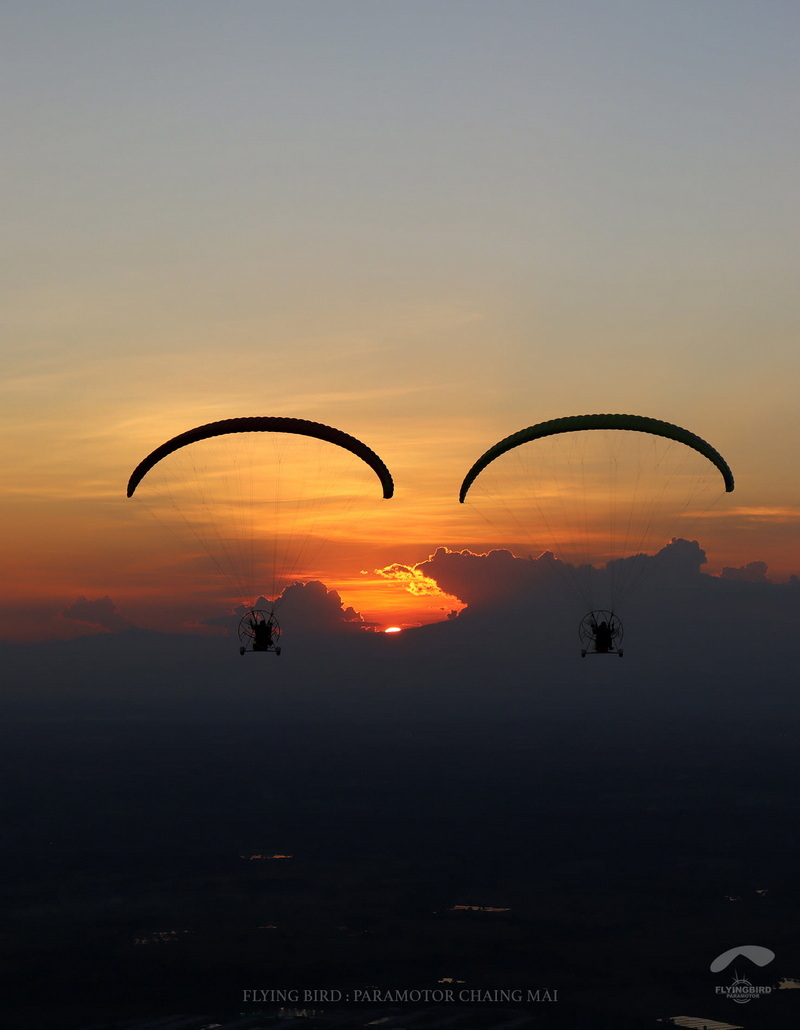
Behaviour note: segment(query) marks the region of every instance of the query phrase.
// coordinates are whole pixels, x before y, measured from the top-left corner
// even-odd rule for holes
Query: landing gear
[[[598,609],[587,613],[582,619],[578,628],[579,637],[582,646],[581,653],[581,658],[595,654],[611,654],[623,657],[623,651],[621,647],[623,636],[623,629],[621,621],[612,611]]]
[[[252,610],[241,619],[238,629],[238,635],[240,642],[240,655],[251,652],[270,652],[280,656],[281,650],[279,643],[281,632],[280,627],[272,611],[262,610]]]

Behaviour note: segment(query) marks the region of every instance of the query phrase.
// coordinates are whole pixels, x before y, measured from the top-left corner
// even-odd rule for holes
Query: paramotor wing
[[[722,475],[726,492],[734,491],[734,480],[730,468],[720,453],[702,438],[676,425],[650,417],[624,414],[589,414],[563,417],[532,425],[505,438],[487,450],[475,463],[465,477],[459,492],[459,501],[463,503],[470,487],[482,470],[498,457],[523,444],[557,434],[593,430],[623,430],[641,432],[674,440],[696,450],[714,464]]]
[[[159,446],[137,465],[130,477],[127,488],[127,496],[131,497],[144,476],[162,459],[182,448],[196,442],[233,433],[266,432],[287,433],[316,438],[344,448],[363,460],[378,476],[386,499],[393,497],[394,485],[390,472],[378,455],[358,439],[342,431],[318,422],[293,417],[263,416],[233,418],[206,424],[180,434]]]

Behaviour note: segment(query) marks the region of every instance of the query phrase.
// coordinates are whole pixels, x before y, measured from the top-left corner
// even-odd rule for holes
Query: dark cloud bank
[[[108,631],[66,642],[46,642],[38,646],[3,644],[10,685],[6,705],[98,706],[105,710],[238,718],[246,711],[289,717],[352,720],[414,719],[533,718],[545,711],[573,716],[575,711],[638,712],[753,709],[753,713],[794,708],[795,649],[800,613],[800,580],[773,584],[762,561],[713,576],[704,573],[705,554],[697,543],[677,539],[656,554],[622,560],[635,581],[619,613],[625,624],[625,658],[580,657],[576,629],[586,603],[572,589],[564,565],[547,554],[530,560],[499,549],[484,555],[439,549],[417,569],[468,605],[456,618],[394,635],[367,632],[361,616],[321,583],[297,584],[287,590],[276,608],[284,630],[282,655],[238,655],[235,640],[197,635],[169,635],[133,629],[109,598],[76,601],[63,615]],[[602,598],[605,580],[620,569],[582,570]]]

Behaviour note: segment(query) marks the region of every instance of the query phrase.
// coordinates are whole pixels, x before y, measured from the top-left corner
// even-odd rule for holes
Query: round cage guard
[[[623,627],[620,619],[611,610],[597,609],[586,614],[579,623],[578,631],[581,644],[581,657],[594,654],[611,654],[623,657],[623,652],[621,646],[623,635]]]
[[[245,614],[240,621],[238,628],[238,635],[240,643],[240,655],[251,652],[266,652],[280,655],[281,651],[279,644],[281,632],[279,624],[272,611],[258,609],[254,609]]]

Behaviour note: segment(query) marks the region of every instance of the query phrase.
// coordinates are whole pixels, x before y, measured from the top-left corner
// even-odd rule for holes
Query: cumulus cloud
[[[304,630],[330,632],[372,629],[378,625],[364,619],[362,615],[351,606],[345,606],[338,592],[319,581],[298,582],[286,587],[276,600],[267,599],[262,595],[251,605],[239,604],[228,614],[210,617],[203,621],[204,626],[223,627],[229,632],[235,631],[235,619],[240,619],[253,610],[274,611],[283,631],[294,630],[297,626]]]
[[[727,567],[723,568],[720,577],[726,580],[744,581],[756,583],[760,583],[769,582],[767,575],[768,567],[766,563],[762,561],[751,561],[746,566],[738,567]]]
[[[502,604],[516,601],[541,585],[551,584],[571,567],[555,558],[552,552],[545,552],[536,558],[519,558],[507,550],[499,549],[479,555],[468,550],[453,551],[441,546],[426,560],[415,567],[420,575],[434,582],[446,594],[459,599],[470,607]]]
[[[620,565],[638,562],[643,563],[646,569],[652,565],[653,571],[660,580],[677,581],[689,581],[701,575],[701,566],[706,564],[707,558],[706,554],[697,541],[690,541],[680,538],[672,538],[671,542],[653,556],[642,555],[620,560]],[[614,563],[609,563],[608,568],[613,570]]]
[[[421,576],[436,583],[441,590],[462,600],[472,612],[525,607],[537,602],[545,604],[557,595],[582,595],[588,598],[646,589],[654,594],[696,587],[712,577],[702,575],[701,568],[706,562],[706,554],[697,541],[675,538],[655,555],[640,554],[609,562],[605,567],[575,566],[556,557],[548,550],[537,557],[520,558],[504,548],[483,554],[439,548],[425,561],[414,567]]]
[[[474,633],[476,625],[485,633],[505,633],[509,629],[528,642],[547,640],[551,646],[561,632],[572,632],[569,620],[590,609],[613,608],[623,619],[627,627],[646,632],[678,627],[681,641],[690,630],[706,640],[715,634],[735,649],[744,625],[751,635],[794,630],[800,618],[800,579],[792,576],[786,584],[769,581],[765,562],[756,561],[718,576],[702,571],[707,556],[698,542],[675,538],[654,555],[640,554],[608,563],[605,567],[573,566],[546,552],[538,557],[520,558],[503,549],[483,554],[440,548],[417,568],[467,605],[455,620]]]
[[[134,624],[120,614],[115,603],[107,596],[91,600],[82,595],[61,612],[62,616],[68,619],[99,627],[110,632],[118,632],[133,628]]]
[[[345,607],[338,592],[319,581],[312,581],[304,583],[298,582],[286,587],[275,603],[274,608],[281,625],[290,628],[300,626],[304,629],[324,632],[369,628],[372,624],[367,623],[360,614],[351,606]]]

